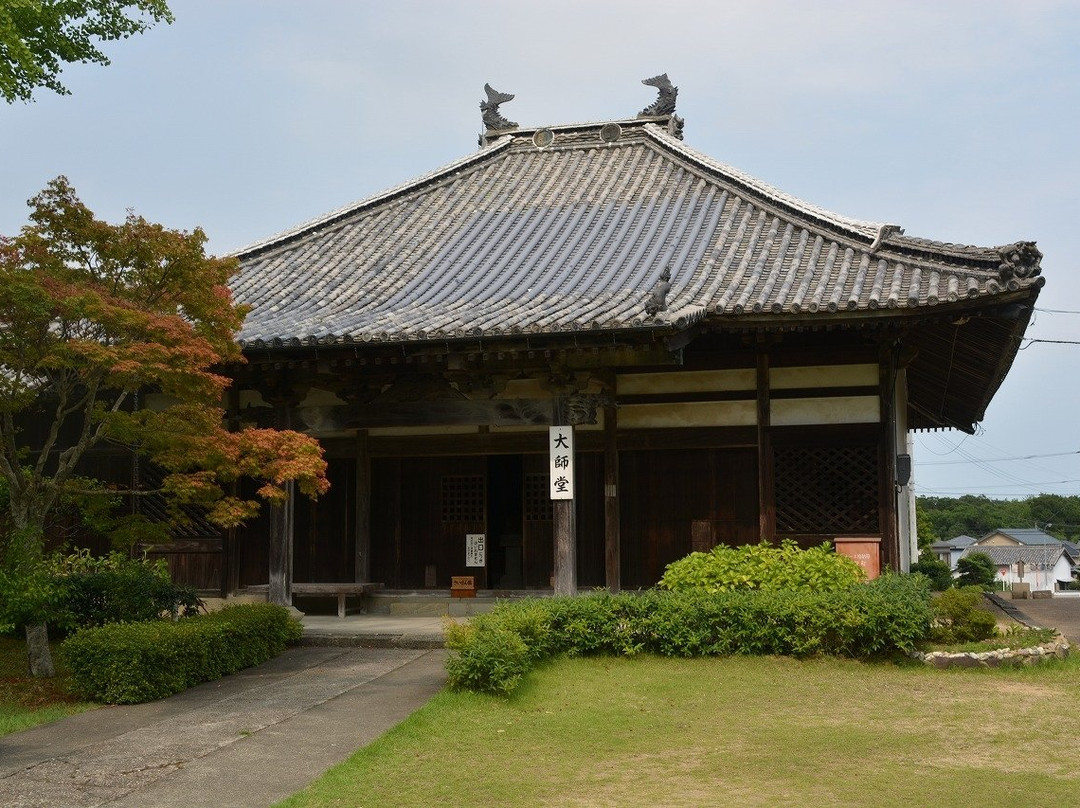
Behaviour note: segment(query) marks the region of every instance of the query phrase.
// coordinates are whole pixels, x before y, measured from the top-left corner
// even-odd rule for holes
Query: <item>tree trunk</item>
[[[27,641],[28,665],[30,675],[34,677],[55,677],[55,670],[48,641],[47,627],[45,623],[35,625],[27,625],[25,630]]]
[[[15,530],[10,533],[5,562],[9,565],[28,571],[43,562],[45,507],[32,496],[12,497],[8,507]],[[46,615],[38,612],[36,622],[26,624],[27,656],[29,674],[34,677],[55,677],[55,669],[48,641]]]

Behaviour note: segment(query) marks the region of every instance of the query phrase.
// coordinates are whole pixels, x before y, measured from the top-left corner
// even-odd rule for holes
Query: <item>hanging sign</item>
[[[486,563],[486,534],[466,534],[466,556],[465,567],[484,567]]]
[[[574,428],[570,426],[554,426],[549,428],[549,456],[550,498],[554,500],[559,499],[567,499],[572,500],[574,496]]]

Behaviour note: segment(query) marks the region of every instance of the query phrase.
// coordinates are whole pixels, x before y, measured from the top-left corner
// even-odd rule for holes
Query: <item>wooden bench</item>
[[[336,595],[338,607],[338,618],[345,618],[345,600],[348,595],[361,596],[382,589],[383,583],[346,582],[336,583],[312,582],[293,582],[291,586],[292,595]]]

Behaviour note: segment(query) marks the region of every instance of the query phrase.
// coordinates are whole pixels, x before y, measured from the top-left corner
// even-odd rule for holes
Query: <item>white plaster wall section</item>
[[[771,422],[773,426],[792,426],[840,424],[875,423],[880,422],[880,402],[878,396],[851,396],[849,397],[829,397],[794,399],[776,399],[772,400]]]
[[[756,424],[756,401],[692,402],[626,405],[619,408],[619,427],[630,429],[729,426],[751,426]]]

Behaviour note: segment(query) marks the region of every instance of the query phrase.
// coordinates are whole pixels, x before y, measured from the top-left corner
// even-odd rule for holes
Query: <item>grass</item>
[[[892,805],[970,806],[974,802],[1030,806],[1071,804],[1080,790],[1080,734],[1080,700],[1075,698],[1080,658],[1019,670],[934,670],[914,665],[870,664],[834,659],[804,661],[775,657],[741,657],[680,660],[640,658],[560,659],[533,672],[511,699],[445,691],[406,721],[280,805],[287,806],[335,806],[496,805],[505,806]]]
[[[70,692],[70,677],[64,664],[58,643],[51,645],[54,661],[57,667],[57,676],[50,679],[32,678],[27,673],[25,640],[10,636],[0,636],[0,736],[52,721],[90,709],[96,706],[81,701]]]

